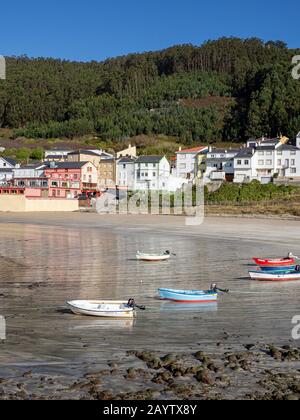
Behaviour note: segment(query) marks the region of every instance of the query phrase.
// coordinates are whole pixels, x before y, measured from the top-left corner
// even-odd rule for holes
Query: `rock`
[[[284,397],[284,399],[288,401],[298,401],[300,399],[299,395],[293,394],[291,394]]]
[[[282,352],[280,350],[273,346],[270,346],[269,349],[269,353],[271,357],[272,357],[276,360],[282,360]]]
[[[247,350],[250,350],[256,346],[253,344],[248,344],[244,346]]]
[[[133,368],[131,368],[127,370],[127,375],[124,377],[127,379],[135,379],[137,377],[137,373],[135,369]]]
[[[215,381],[208,369],[203,369],[203,370],[198,372],[196,376],[197,381],[211,386],[215,384]]]
[[[159,358],[155,358],[151,360],[147,363],[148,368],[151,369],[157,370],[162,368],[163,366],[160,359]]]
[[[163,363],[168,365],[173,362],[177,361],[178,357],[176,355],[172,354],[168,354],[164,356],[161,359],[161,360]]]

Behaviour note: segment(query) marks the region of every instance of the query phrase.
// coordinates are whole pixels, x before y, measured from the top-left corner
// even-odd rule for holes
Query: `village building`
[[[203,175],[204,179],[206,183],[213,181],[225,181],[232,182],[234,178],[234,157],[239,153],[240,149],[219,149],[210,147],[206,156],[205,163],[205,171]]]
[[[12,186],[16,188],[28,197],[36,197],[36,198],[48,196],[48,181],[45,175],[45,171],[47,164],[40,162],[36,162],[38,163],[19,166],[18,164],[13,170],[13,178],[10,182]]]
[[[100,163],[99,164],[99,184],[100,188],[115,188],[116,184],[116,161],[113,157],[112,159],[101,159]]]
[[[120,188],[126,189],[128,190],[132,190],[134,189],[135,181],[135,164],[136,158],[132,157],[122,157],[116,161],[116,185]]]
[[[96,193],[98,185],[98,176],[97,169],[93,163],[89,162],[59,162],[50,164],[50,166],[45,169],[45,175],[48,181],[49,197],[56,198],[66,198],[70,199],[79,197],[83,192],[92,193]]]
[[[13,170],[17,165],[16,161],[12,160],[14,159],[4,157],[0,157],[0,185],[6,185],[8,182],[12,180],[13,176]]]
[[[176,166],[175,164],[172,172],[176,177],[186,179],[192,181],[195,177],[198,171],[197,166],[198,159],[197,158],[198,155],[208,150],[208,146],[200,146],[195,148],[185,149],[184,150],[180,149],[176,154]]]
[[[53,149],[49,150],[46,150],[44,156],[44,160],[45,162],[49,162],[53,161],[56,162],[60,162],[67,161],[67,157],[70,152],[73,152],[69,149]]]
[[[134,190],[139,191],[137,190],[160,191],[165,191],[174,192],[180,188],[181,188],[183,184],[189,181],[175,176],[169,173],[171,168],[169,162],[165,156],[140,156],[135,162],[135,169]]]
[[[275,145],[259,146],[255,148],[246,148],[241,150],[234,160],[234,182],[241,183],[257,180],[264,184],[272,182],[274,178],[281,180],[300,180],[300,148],[281,142],[277,142]]]
[[[98,169],[101,158],[101,156],[100,155],[93,151],[85,150],[80,150],[68,153],[67,157],[67,161],[70,162],[92,162]]]
[[[128,148],[125,149],[117,153],[117,159],[124,157],[136,157],[137,155],[137,150],[136,146],[131,146],[133,145],[129,144]]]

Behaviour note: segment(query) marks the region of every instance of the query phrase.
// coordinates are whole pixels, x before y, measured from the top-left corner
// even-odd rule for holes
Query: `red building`
[[[76,198],[84,192],[96,192],[98,185],[98,172],[96,166],[90,162],[51,162],[49,167],[45,168],[45,175],[48,180],[49,198]]]

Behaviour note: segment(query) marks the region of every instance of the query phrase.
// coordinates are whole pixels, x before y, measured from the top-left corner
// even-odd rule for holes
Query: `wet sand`
[[[114,398],[118,399],[159,398],[165,399],[182,398],[283,398],[294,399],[298,397],[300,358],[298,349],[299,341],[292,341],[292,317],[300,314],[300,283],[272,284],[251,282],[247,275],[252,256],[287,254],[289,250],[300,256],[299,222],[291,221],[226,218],[206,218],[202,226],[186,226],[183,217],[138,216],[102,216],[82,213],[62,214],[0,214],[0,315],[5,316],[7,327],[7,339],[0,342],[0,398]],[[147,312],[139,312],[135,321],[105,320],[73,316],[66,310],[64,302],[71,299],[96,298],[114,299],[134,297],[138,303],[147,305]],[[198,306],[183,306],[160,301],[156,298],[158,287],[203,289],[209,287],[212,282],[231,290],[231,294],[221,296],[218,305]],[[139,250],[172,249],[178,256],[168,262],[149,264],[135,261],[135,252]]]

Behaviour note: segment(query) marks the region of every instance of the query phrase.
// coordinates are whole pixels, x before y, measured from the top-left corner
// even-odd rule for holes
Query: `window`
[[[240,160],[238,160],[237,163],[237,165],[242,165],[242,161]]]
[[[259,160],[258,163],[258,165],[262,165],[260,166],[264,165],[264,160]]]
[[[180,164],[180,169],[186,169],[186,164]]]
[[[259,153],[257,153],[261,156],[264,156],[264,152],[263,151],[259,151]]]
[[[249,165],[249,160],[245,160],[244,163],[245,165]]]
[[[266,163],[268,165],[272,165],[272,160],[267,160]]]
[[[291,168],[291,172],[292,174],[296,174],[297,171],[296,168]]]
[[[294,166],[295,166],[295,160],[293,158],[291,161],[291,165]]]
[[[78,174],[74,174],[74,180],[77,180],[78,178]]]
[[[154,172],[152,173],[153,177],[156,177],[156,172]]]
[[[290,155],[291,154],[292,155],[296,155],[296,151],[291,151]]]
[[[54,181],[52,181],[51,186],[54,187],[58,187],[58,182]]]
[[[148,177],[148,172],[146,172],[145,175],[145,177]]]
[[[265,153],[269,156],[273,155],[272,154],[272,151],[268,151]]]
[[[186,159],[186,155],[181,155],[180,158],[181,160],[185,160]]]
[[[279,166],[283,165],[282,164],[282,160],[280,159],[278,159],[277,164]]]
[[[277,155],[280,156],[282,156],[282,151],[277,151]]]

